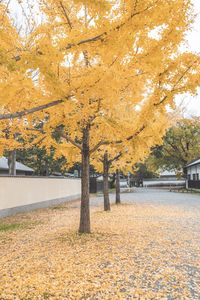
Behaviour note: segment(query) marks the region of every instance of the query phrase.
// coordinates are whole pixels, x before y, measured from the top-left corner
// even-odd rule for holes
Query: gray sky
[[[188,45],[189,49],[200,54],[200,0],[193,0],[194,4],[195,13],[197,14],[196,20],[193,26],[192,31],[187,34]],[[186,116],[190,116],[194,115],[196,116],[200,116],[200,88],[199,88],[198,92],[198,96],[192,97],[189,95],[184,95],[183,97],[179,97],[177,101],[177,105],[181,103],[185,112],[184,115]]]
[[[187,37],[188,45],[188,49],[200,54],[200,0],[192,0],[194,4],[194,10],[197,15],[196,19],[193,25],[192,31],[188,32]],[[177,98],[176,103],[177,101],[177,105],[182,107],[184,112],[185,117],[186,116],[191,116],[193,115],[200,116],[200,88],[199,88],[197,96],[193,97],[189,95],[185,95]],[[20,14],[19,5],[17,4],[17,0],[11,0],[11,5],[15,12],[15,19],[19,19],[18,18]],[[35,6],[37,5],[37,1],[30,0],[26,2],[33,4]],[[26,22],[26,20],[23,20],[23,22]]]

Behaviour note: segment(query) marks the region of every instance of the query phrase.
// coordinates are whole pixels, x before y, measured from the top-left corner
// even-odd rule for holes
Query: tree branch
[[[90,151],[91,155],[93,153],[101,147],[101,146],[106,145],[115,144],[119,144],[123,142],[123,140],[119,140],[114,142],[105,141],[101,141],[94,146]],[[144,124],[139,130],[132,135],[126,138],[124,139],[128,141],[129,141],[135,137],[137,137],[146,127]]]
[[[127,138],[128,141],[139,135],[146,127],[144,124],[139,130],[132,135]]]
[[[67,45],[65,48],[67,50],[80,45],[98,41],[102,41],[103,42],[105,38],[108,34],[108,32],[106,31],[96,36],[86,39],[80,41],[76,43],[72,43]],[[128,19],[124,22],[118,25],[111,30],[113,31],[118,30],[120,29],[135,16],[136,16],[152,8],[154,6],[152,5],[150,6],[149,6],[144,9],[137,12],[133,12]]]
[[[67,134],[66,135],[64,134],[63,133],[61,137],[66,139],[66,141],[71,143],[72,145],[76,147],[82,151],[82,149],[81,144],[80,144],[76,142]]]
[[[63,11],[65,17],[70,28],[71,30],[72,28],[72,24],[69,18],[65,8],[62,2],[63,1],[60,1],[60,5]]]
[[[65,100],[60,99],[62,100],[57,100],[35,107],[28,109],[22,110],[24,111],[19,111],[14,113],[0,114],[0,120],[12,119],[19,118],[20,118],[24,116],[32,114],[36,112],[56,106],[62,103],[64,103]],[[65,98],[68,99],[72,97],[73,96],[69,96]]]
[[[95,145],[90,151],[90,154],[94,153],[94,152],[100,148],[100,146],[105,145],[111,144],[107,141],[101,141]]]
[[[173,86],[173,88],[169,92],[173,93],[175,90],[175,89],[180,82],[181,82],[184,77],[192,67],[197,61],[194,61],[191,65],[187,67],[187,68],[182,74]],[[164,102],[168,97],[168,95],[165,95],[160,102],[156,103],[154,103],[154,106],[158,106]]]
[[[119,154],[114,157],[114,158],[109,160],[110,165],[111,164],[115,161],[119,159],[122,155],[121,151]]]

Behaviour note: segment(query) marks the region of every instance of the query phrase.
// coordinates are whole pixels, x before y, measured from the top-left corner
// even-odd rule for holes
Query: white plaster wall
[[[197,172],[199,175],[200,177],[200,164],[198,165],[197,166]]]
[[[183,185],[185,184],[185,180],[143,180],[143,184],[144,188],[146,186],[156,186],[157,184],[157,186],[161,185],[159,186],[166,185]]]
[[[39,178],[13,177],[0,177],[0,210],[5,209],[27,205],[34,204],[41,202],[46,201],[73,196],[80,195],[81,191],[81,183],[80,179],[50,178]]]
[[[187,172],[188,176],[189,175],[197,174],[198,173],[200,177],[200,165],[193,165],[195,166],[188,167]]]

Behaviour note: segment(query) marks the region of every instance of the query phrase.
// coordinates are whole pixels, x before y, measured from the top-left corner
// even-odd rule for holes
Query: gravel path
[[[171,192],[168,190],[163,189],[143,188],[136,188],[135,187],[134,192],[128,193],[122,193],[121,198],[125,203],[147,203],[159,205],[168,205],[184,207],[191,210],[194,209],[199,209],[200,211],[200,194],[185,193]],[[91,197],[91,204],[95,206],[96,205],[102,205],[103,199],[102,195],[97,196],[99,197]],[[115,199],[115,195],[111,193],[110,198],[112,203],[114,203]]]
[[[93,234],[89,235],[77,235],[77,231],[79,219],[79,202],[68,203],[54,208],[44,209],[7,218],[3,221],[9,224],[22,223],[22,227],[12,231],[0,232],[0,300],[124,300],[200,300],[200,196],[193,194],[182,194],[161,190],[139,188],[133,193],[125,193],[121,195],[123,205],[113,205],[110,213],[102,212],[103,202],[103,197],[91,197],[91,219]],[[110,195],[113,203],[115,195]]]

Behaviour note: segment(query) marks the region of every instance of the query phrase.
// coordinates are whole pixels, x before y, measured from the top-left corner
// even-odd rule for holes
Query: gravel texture
[[[93,233],[89,235],[78,235],[76,231],[78,227],[80,202],[74,202],[51,208],[18,215],[4,219],[0,238],[0,300],[33,300],[46,299],[59,300],[70,299],[79,300],[84,299],[101,300],[136,299],[196,300],[200,299],[200,196],[193,194],[181,194],[167,191],[141,188],[136,190],[132,193],[122,193],[122,205],[112,205],[112,211],[108,213],[102,211],[102,197],[91,197],[91,220]],[[114,203],[114,195],[110,196]]]

